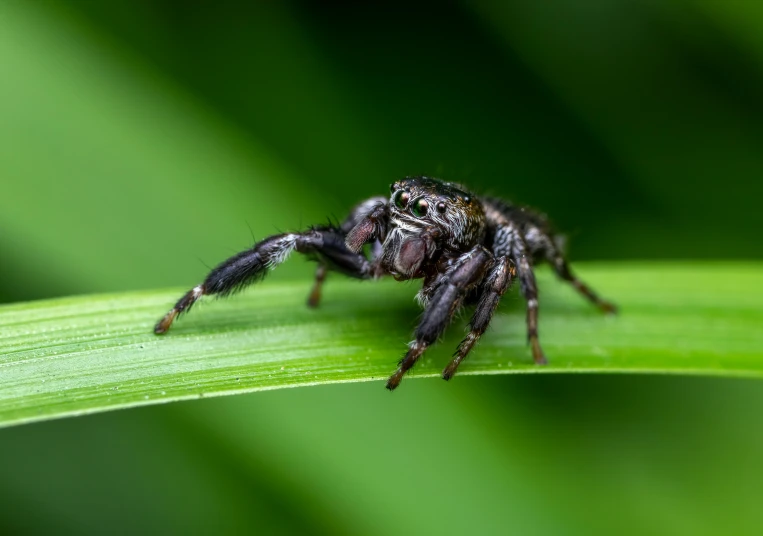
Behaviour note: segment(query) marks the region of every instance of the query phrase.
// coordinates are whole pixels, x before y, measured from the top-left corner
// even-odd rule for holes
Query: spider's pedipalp
[[[338,229],[341,234],[345,236],[345,242],[348,233],[356,227],[359,222],[367,218],[370,214],[374,214],[374,221],[372,224],[372,231],[384,224],[382,216],[386,209],[386,198],[378,196],[366,200],[356,205]],[[319,264],[316,270],[314,284],[307,301],[308,306],[314,308],[318,307],[321,297],[322,287],[327,275],[327,266],[319,261]],[[372,243],[370,260],[373,262],[380,254],[381,243],[377,239]],[[356,253],[360,251],[362,244],[355,250],[351,250]]]
[[[365,244],[382,239],[385,234],[387,222],[388,212],[387,205],[375,198],[372,199],[361,204],[342,226],[342,230],[346,233],[345,242],[348,249],[354,252],[359,252]]]

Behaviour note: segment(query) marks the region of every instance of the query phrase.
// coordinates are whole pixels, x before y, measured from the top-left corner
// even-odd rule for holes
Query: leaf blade
[[[419,313],[412,300],[413,286],[387,281],[365,284],[353,281],[330,281],[321,309],[311,310],[304,306],[309,283],[263,283],[242,296],[200,307],[174,326],[170,333],[160,338],[150,332],[155,321],[180,293],[174,290],[77,297],[0,306],[0,426],[165,402],[297,386],[387,379],[404,349]],[[660,373],[763,377],[763,310],[763,272],[758,264],[590,264],[581,265],[582,275],[621,306],[623,313],[616,318],[602,317],[547,271],[541,271],[541,340],[552,363],[547,367],[534,367],[525,346],[523,305],[517,294],[509,294],[482,343],[463,364],[459,374],[552,373]],[[410,377],[438,377],[463,332],[466,315],[451,328],[443,341],[427,353]]]

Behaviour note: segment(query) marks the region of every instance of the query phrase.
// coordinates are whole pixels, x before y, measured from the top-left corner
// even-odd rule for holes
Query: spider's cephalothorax
[[[433,262],[443,258],[447,261],[459,253],[472,248],[484,239],[486,229],[484,208],[470,194],[454,185],[426,178],[405,179],[391,186],[392,195],[388,207],[388,225],[383,238],[382,253],[379,259],[380,268],[400,279],[409,279],[433,274],[436,267]],[[355,243],[369,240],[370,236],[360,235],[364,228],[358,226],[350,238]]]
[[[453,359],[442,373],[446,381],[454,375],[459,365],[486,330],[500,299],[515,278],[519,279],[521,291],[527,302],[528,338],[536,364],[547,363],[538,340],[538,293],[532,266],[537,262],[548,261],[560,277],[574,285],[578,291],[605,312],[615,312],[614,306],[603,300],[573,275],[557,244],[558,240],[543,217],[532,211],[495,199],[476,197],[461,186],[425,177],[413,177],[392,184],[390,198],[376,197],[360,203],[340,226],[313,227],[304,232],[275,235],[232,257],[213,269],[203,283],[187,292],[154,328],[157,335],[166,332],[179,314],[186,312],[203,295],[227,295],[265,276],[268,270],[283,262],[294,249],[318,262],[315,284],[308,300],[310,307],[318,305],[327,270],[334,270],[356,278],[367,279],[390,275],[398,279],[423,278],[424,282],[418,297],[425,310],[416,332],[416,337],[386,385],[391,390],[398,386],[403,376],[444,331],[457,311],[464,305],[475,304],[469,332],[459,346]],[[363,251],[364,244],[371,244],[368,256]]]

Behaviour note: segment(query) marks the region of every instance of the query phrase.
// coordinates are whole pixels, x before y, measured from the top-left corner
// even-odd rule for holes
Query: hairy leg
[[[523,254],[514,260],[517,266],[518,275],[521,291],[527,303],[527,333],[528,341],[531,347],[534,361],[537,365],[543,365],[547,364],[547,360],[540,346],[538,332],[538,291],[534,273],[529,258]]]
[[[315,280],[307,301],[307,305],[312,308],[316,308],[320,303],[322,292],[322,286],[327,274],[327,267],[323,264],[319,264],[316,269]]]
[[[588,286],[574,275],[564,257],[557,253],[554,257],[549,260],[559,277],[573,285],[577,291],[594,304],[604,313],[613,314],[617,312],[617,307],[612,303],[602,299]]]
[[[154,333],[164,334],[179,315],[189,310],[197,300],[206,295],[217,295],[226,296],[266,276],[268,270],[285,261],[293,250],[310,256],[321,264],[350,276],[363,279],[370,277],[371,266],[365,256],[348,250],[344,242],[344,234],[337,230],[329,228],[316,228],[300,233],[288,233],[269,237],[256,244],[253,248],[241,252],[226,260],[211,271],[203,282],[187,292],[165,316],[155,326]]]
[[[526,318],[528,339],[532,351],[534,362],[539,365],[546,364],[547,360],[540,346],[538,335],[538,290],[530,258],[532,251],[519,229],[518,225],[511,221],[500,212],[496,210],[492,215],[495,228],[495,233],[493,247],[493,252],[496,257],[508,256],[516,268],[522,294],[527,303],[527,314]]]
[[[616,306],[602,299],[589,287],[573,274],[553,235],[534,225],[527,225],[523,232],[525,242],[535,258],[545,259],[550,263],[559,277],[573,285],[577,291],[601,310],[606,313],[616,313]]]
[[[448,380],[452,378],[460,364],[480,338],[489,324],[502,296],[510,286],[512,277],[512,270],[508,257],[501,257],[495,261],[482,286],[480,297],[470,322],[470,331],[460,344],[453,359],[443,372],[443,379]]]
[[[443,332],[462,303],[467,293],[481,283],[493,259],[492,255],[484,248],[478,246],[461,256],[457,262],[436,281],[437,289],[432,293],[415,334],[416,338],[414,342],[410,344],[408,352],[400,362],[398,368],[388,380],[386,386],[390,390],[394,390],[398,386],[404,375],[416,362],[430,345],[434,343]]]

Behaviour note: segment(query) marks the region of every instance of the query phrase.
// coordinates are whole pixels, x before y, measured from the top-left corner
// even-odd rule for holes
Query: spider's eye
[[[394,202],[396,206],[400,209],[404,209],[407,205],[410,198],[410,193],[403,191],[399,191],[394,198]]]
[[[424,198],[420,198],[415,200],[412,206],[411,211],[416,217],[422,217],[426,214],[428,210],[429,204]]]
[[[447,208],[445,202],[440,201],[436,206],[437,211],[440,213],[445,213]]]

